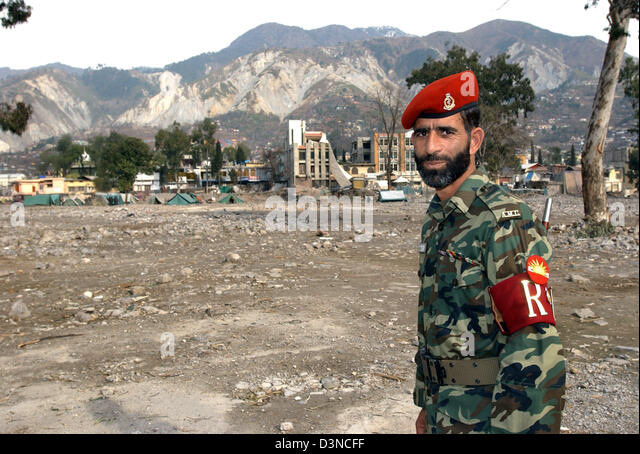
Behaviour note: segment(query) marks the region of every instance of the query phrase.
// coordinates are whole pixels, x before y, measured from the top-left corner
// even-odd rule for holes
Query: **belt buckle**
[[[444,385],[444,378],[446,378],[446,369],[440,364],[441,362],[439,359],[433,358],[425,354],[425,358],[427,363],[427,372],[430,383],[436,383],[441,386]],[[433,365],[435,373],[435,378],[431,369]]]

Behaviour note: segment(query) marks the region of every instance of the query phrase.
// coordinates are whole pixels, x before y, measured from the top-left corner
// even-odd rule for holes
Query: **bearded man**
[[[402,115],[404,129],[412,129],[417,167],[424,182],[437,190],[427,209],[419,251],[419,275],[421,282],[418,312],[418,350],[415,360],[417,367],[414,403],[422,409],[415,424],[418,433],[559,433],[565,392],[565,362],[554,315],[548,264],[553,252],[545,228],[526,203],[508,194],[489,180],[482,168],[477,169],[475,157],[484,139],[478,106],[479,87],[474,73],[468,71],[433,82],[416,95]]]

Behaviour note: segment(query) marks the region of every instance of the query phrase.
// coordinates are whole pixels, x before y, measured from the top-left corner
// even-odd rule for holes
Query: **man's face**
[[[455,115],[439,119],[430,119],[418,118],[414,126],[413,140],[415,152],[415,159],[419,173],[426,184],[437,189],[447,187],[463,175],[469,167],[470,161],[470,150],[471,136],[466,131],[460,113]]]

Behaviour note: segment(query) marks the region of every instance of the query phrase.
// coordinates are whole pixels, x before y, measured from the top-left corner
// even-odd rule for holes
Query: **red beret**
[[[479,90],[476,75],[471,71],[465,71],[438,80],[426,86],[411,100],[402,117],[402,124],[405,129],[411,129],[417,118],[442,118],[450,116],[478,105],[477,104]]]

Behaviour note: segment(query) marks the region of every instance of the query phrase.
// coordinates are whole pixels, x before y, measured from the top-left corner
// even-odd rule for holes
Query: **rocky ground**
[[[369,243],[353,242],[353,232],[332,232],[320,239],[315,232],[268,232],[265,223],[265,195],[253,194],[241,205],[208,204],[188,207],[155,206],[26,208],[24,227],[11,227],[9,205],[0,206],[0,432],[163,433],[411,433],[418,410],[412,403],[417,295],[417,246],[426,203],[422,198],[405,203],[374,204],[374,236]],[[625,225],[604,239],[581,238],[582,199],[563,195],[555,198],[550,239],[554,249],[551,271],[557,321],[568,359],[567,403],[562,426],[565,433],[638,433],[638,198],[608,200],[625,204]],[[544,196],[527,196],[536,214],[542,215]]]

